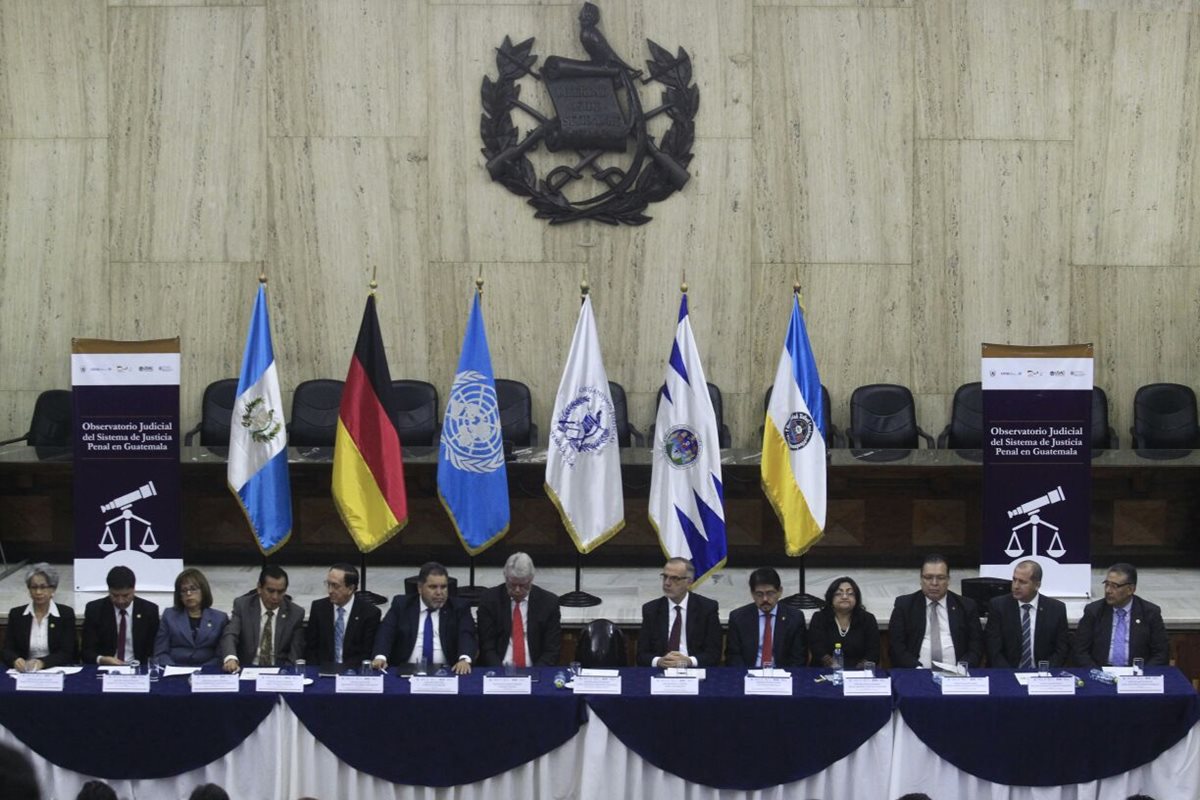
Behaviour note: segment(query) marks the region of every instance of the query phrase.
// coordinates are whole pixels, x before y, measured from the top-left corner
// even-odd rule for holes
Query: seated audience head
[[[1014,566],[1011,584],[1011,593],[1018,603],[1029,603],[1035,598],[1039,591],[1043,575],[1042,567],[1035,561],[1031,560],[1023,560]]]
[[[949,588],[950,576],[948,562],[945,557],[939,554],[929,554],[924,559],[921,569],[921,590],[928,600],[938,602],[945,598]]]
[[[908,793],[897,799],[900,800],[932,800],[926,793]]]
[[[266,564],[261,571],[257,586],[257,591],[263,610],[270,611],[278,609],[285,597],[289,583],[288,576],[285,570],[276,564]]]
[[[0,743],[0,800],[40,800],[41,796],[40,789],[31,763],[25,755],[13,747]]]
[[[837,614],[855,614],[865,611],[860,588],[856,582],[848,576],[840,576],[831,582],[825,594],[826,607],[831,609]]]
[[[760,568],[753,571],[749,577],[749,586],[753,602],[763,614],[770,614],[778,603],[782,595],[782,588],[780,576],[774,568]]]
[[[133,570],[126,566],[120,565],[112,568],[107,575],[106,580],[108,591],[108,596],[114,607],[119,610],[129,608],[135,598],[136,580]]]
[[[207,783],[196,787],[190,795],[188,800],[230,800],[229,796],[223,788],[213,783]]]
[[[449,583],[448,572],[442,564],[430,561],[422,565],[418,574],[418,592],[424,604],[431,609],[441,609],[448,599]]]
[[[118,800],[118,796],[113,788],[104,782],[96,780],[90,780],[83,785],[76,797],[76,800]]]
[[[339,562],[329,569],[325,582],[325,587],[330,600],[336,608],[343,606],[352,599],[359,585],[359,575],[357,569],[349,563]]]
[[[205,575],[197,568],[186,568],[177,576],[174,586],[174,608],[187,610],[191,615],[197,615],[204,609],[211,608],[213,601],[211,589]]]
[[[534,580],[535,570],[533,561],[525,552],[515,552],[507,560],[503,569],[507,593],[511,599],[518,602],[527,598]]]
[[[1109,568],[1103,585],[1105,600],[1109,607],[1119,608],[1127,604],[1135,593],[1137,584],[1137,570],[1131,563],[1118,562]]]
[[[693,563],[687,559],[675,557],[667,561],[660,576],[662,580],[662,590],[665,597],[672,602],[677,603],[685,597],[690,588],[695,576],[695,569]]]

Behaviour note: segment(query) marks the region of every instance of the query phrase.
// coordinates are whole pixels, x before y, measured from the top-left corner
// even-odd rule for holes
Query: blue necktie
[[[1032,643],[1030,615],[1031,604],[1027,603],[1022,605],[1023,611],[1021,627],[1022,633],[1022,657],[1020,666],[1023,668],[1033,667],[1033,648]]]
[[[1129,663],[1128,654],[1128,633],[1127,610],[1123,608],[1115,609],[1117,617],[1116,625],[1113,633],[1111,662],[1113,666],[1125,666]]]
[[[342,663],[343,659],[343,648],[345,629],[345,611],[344,607],[338,607],[334,630],[334,652],[335,662]]]
[[[422,657],[426,664],[432,664],[434,655],[434,637],[432,618],[433,611],[427,608],[423,632]]]

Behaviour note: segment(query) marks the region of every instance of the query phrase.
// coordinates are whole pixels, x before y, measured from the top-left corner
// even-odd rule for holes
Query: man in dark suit
[[[989,605],[989,615],[985,633],[990,666],[1000,668],[1034,668],[1040,660],[1047,660],[1053,668],[1065,664],[1069,649],[1066,607],[1061,601],[1039,594],[1044,571],[1036,561],[1023,560],[1014,567],[1010,595],[993,598]],[[1027,628],[1029,637],[1027,644],[1025,634]]]
[[[370,659],[374,640],[382,614],[374,604],[354,597],[360,580],[355,566],[340,562],[329,569],[325,582],[328,597],[314,601],[311,606],[304,635],[306,660],[318,664],[353,664],[356,668],[362,660]]]
[[[896,598],[889,624],[889,644],[892,666],[902,668],[931,667],[932,661],[954,664],[965,660],[971,668],[980,665],[983,649],[982,629],[974,602],[949,591],[949,566],[944,556],[933,554],[926,556],[921,569],[921,590]]]
[[[373,667],[385,670],[389,664],[449,664],[457,675],[468,674],[477,649],[476,628],[468,603],[449,596],[449,578],[446,568],[437,562],[428,562],[421,567],[418,574],[418,594],[413,596],[396,595],[375,639]]]
[[[145,663],[152,657],[155,636],[160,622],[159,608],[155,603],[136,596],[136,575],[127,566],[116,566],[109,571],[106,580],[109,593],[106,597],[91,601],[86,605],[82,636],[82,661],[86,664],[122,666],[132,659]]]
[[[666,563],[661,574],[663,597],[645,604],[642,609],[642,623],[638,641],[637,662],[639,666],[670,667],[706,667],[718,665],[721,657],[722,634],[718,614],[718,602],[691,592],[690,588],[694,579],[694,566],[689,559],[671,558]]]
[[[1103,585],[1105,597],[1087,605],[1076,631],[1074,658],[1081,667],[1126,666],[1135,658],[1144,658],[1146,666],[1166,666],[1169,659],[1169,641],[1159,606],[1135,596],[1138,572],[1132,564],[1118,563],[1110,567]]]
[[[805,666],[807,659],[805,618],[803,612],[778,605],[782,595],[781,581],[778,572],[771,568],[760,568],[751,573],[749,583],[753,602],[736,609],[729,614],[726,660],[727,666],[751,669],[769,665],[782,667]]]
[[[262,568],[255,593],[241,596],[235,599],[231,618],[222,635],[220,650],[225,672],[237,672],[243,665],[266,666],[290,665],[304,656],[303,628],[304,610],[294,604],[286,594],[289,583],[287,572],[277,565],[269,564]]]
[[[505,582],[484,592],[478,608],[479,662],[481,666],[510,665],[519,667],[532,666],[553,666],[558,664],[561,646],[561,623],[558,597],[533,583],[535,570],[532,560],[526,553],[518,552],[510,556],[504,567]],[[519,624],[519,636],[513,634]]]

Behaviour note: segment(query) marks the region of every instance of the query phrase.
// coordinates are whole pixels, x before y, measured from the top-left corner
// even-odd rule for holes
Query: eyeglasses
[[[326,580],[324,583],[325,588],[328,590],[336,590],[344,588],[344,586],[342,583],[338,583]]]
[[[949,581],[949,575],[934,575],[924,574],[920,577],[923,581],[931,583],[940,583]]]
[[[1116,582],[1105,580],[1102,584],[1103,587],[1109,589],[1117,589],[1125,587],[1132,584],[1129,582],[1118,583]]]
[[[41,591],[50,590],[54,588],[47,584],[32,584],[28,586],[29,591]]]
[[[838,590],[833,593],[833,597],[854,597],[856,593],[852,590]]]
[[[180,587],[179,591],[181,595],[187,595],[196,594],[201,592],[200,588],[195,586],[188,586],[186,587]]]
[[[682,576],[670,575],[665,573],[661,573],[660,576],[663,581],[668,583],[675,584],[691,580],[687,575]]]

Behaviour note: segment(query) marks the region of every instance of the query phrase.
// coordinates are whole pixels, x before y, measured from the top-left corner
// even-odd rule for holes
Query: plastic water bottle
[[[562,670],[558,670],[554,676],[554,687],[560,689],[565,688],[567,681],[566,673]]]
[[[1088,673],[1089,677],[1095,681],[1111,685],[1116,683],[1116,677],[1098,668],[1093,668]]]
[[[841,642],[835,644],[832,656],[832,662],[833,672],[829,679],[835,685],[840,685],[844,679],[844,657]]]

